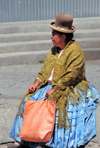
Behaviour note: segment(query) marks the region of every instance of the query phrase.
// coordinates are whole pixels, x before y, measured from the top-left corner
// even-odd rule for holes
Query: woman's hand
[[[48,91],[47,92],[45,96],[48,98],[51,94],[52,93],[56,90],[53,88]]]
[[[31,93],[35,91],[38,86],[40,85],[40,81],[38,79],[34,84],[30,85],[29,89],[29,93],[30,91]]]

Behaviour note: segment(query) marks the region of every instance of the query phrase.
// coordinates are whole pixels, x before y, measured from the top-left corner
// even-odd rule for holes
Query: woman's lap
[[[87,103],[85,103],[85,97],[83,94],[81,99],[82,99],[78,105],[74,106],[71,103],[68,108],[67,106],[66,108],[69,120],[70,120],[72,130],[71,128],[71,131],[69,126],[67,130],[66,130],[63,128],[58,128],[57,124],[58,116],[58,112],[56,112],[56,116],[55,125],[54,131],[50,142],[46,143],[34,143],[30,142],[22,141],[24,144],[29,146],[33,148],[40,144],[46,145],[50,147],[59,148],[63,147],[64,148],[69,147],[67,148],[71,148],[73,145],[73,148],[76,148],[76,146],[84,145],[86,143],[96,134],[95,125],[95,112],[96,106],[95,102],[98,98],[98,93],[92,85],[89,86],[92,88],[93,95],[96,97],[92,98],[91,99],[91,94],[89,89],[88,88],[87,95]],[[22,125],[23,119],[24,118],[19,115],[18,116],[15,120],[11,131],[10,136],[11,137],[15,140],[21,142],[21,139],[19,138],[20,130]],[[41,89],[31,97],[31,100],[38,100],[45,95],[48,90],[52,88],[50,87],[52,86],[48,85]],[[26,98],[23,103],[23,114],[24,112],[24,108],[27,98]]]

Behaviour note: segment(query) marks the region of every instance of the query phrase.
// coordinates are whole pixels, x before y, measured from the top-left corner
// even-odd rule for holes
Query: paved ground
[[[35,77],[37,76],[38,72],[42,66],[44,64],[35,64],[33,65],[26,65],[10,66],[4,66],[0,67],[0,98],[7,98],[22,99],[23,95],[24,95],[28,88],[32,83]],[[100,91],[100,84],[99,86],[100,78],[100,60],[96,61],[92,61],[94,60],[90,61],[86,61],[86,76],[89,82],[95,86],[96,86],[97,90]]]
[[[12,66],[0,67],[0,99],[1,101],[0,105],[2,109],[3,107],[3,100],[6,100],[5,104],[7,108],[6,102],[9,102],[10,107],[11,105],[15,105],[15,100],[19,102],[21,102],[20,101],[30,85],[32,84],[32,82],[36,76],[38,72],[42,65],[43,64],[38,64],[34,65],[24,65]],[[94,85],[99,92],[100,94],[100,61],[86,61],[86,76],[89,81]],[[92,141],[88,143],[89,144],[84,147],[86,148],[100,148],[99,144],[100,144],[100,125],[100,114],[99,116],[100,109],[99,105],[100,107],[99,101],[98,104],[96,115],[98,117],[96,118],[97,126],[97,135],[96,137],[92,139]],[[0,148],[6,148],[6,144],[0,144]],[[0,112],[0,118],[4,121],[6,121],[6,119],[2,117]],[[16,103],[16,108],[18,107],[18,103]],[[6,138],[6,136],[2,143],[5,143],[4,142]],[[2,138],[2,136],[1,132],[0,134]],[[10,112],[9,108],[8,111],[9,112]],[[9,101],[10,98],[10,103]],[[5,116],[6,118],[6,113]],[[9,119],[10,120],[13,118]]]

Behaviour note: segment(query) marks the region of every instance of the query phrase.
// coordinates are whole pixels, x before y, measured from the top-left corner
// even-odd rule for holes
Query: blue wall
[[[100,0],[0,0],[0,22],[8,22],[25,21],[38,20],[42,20],[55,19],[55,16],[59,13],[63,12],[71,14],[74,18],[79,17],[91,17],[100,16]]]

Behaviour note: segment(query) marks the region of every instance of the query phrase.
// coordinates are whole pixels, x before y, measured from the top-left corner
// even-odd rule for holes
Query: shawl
[[[68,107],[69,103],[69,102],[72,98],[73,105],[77,105],[77,101],[80,101],[81,98],[80,89],[86,97],[87,95],[87,87],[90,88],[87,80],[85,76],[85,61],[84,54],[81,48],[77,42],[73,40],[68,43],[67,44],[64,49],[60,57],[58,59],[59,52],[59,48],[54,46],[52,48],[47,56],[47,57],[43,66],[39,72],[38,75],[33,82],[34,83],[37,79],[38,77],[41,81],[41,83],[34,93],[29,93],[29,91],[27,92],[22,100],[21,105],[20,103],[19,110],[21,107],[22,103],[26,96],[29,100],[31,96],[47,83],[48,80],[51,72],[54,67],[54,70],[52,80],[52,87],[54,87],[55,91],[48,97],[48,101],[49,100],[55,101],[59,112],[58,117],[58,127],[62,127],[67,128],[67,124],[71,125],[70,124],[67,114],[66,108],[66,104]],[[76,92],[74,91],[74,87],[76,87]],[[68,122],[66,124],[66,120],[67,118]],[[91,94],[93,98],[92,91],[91,93]]]

